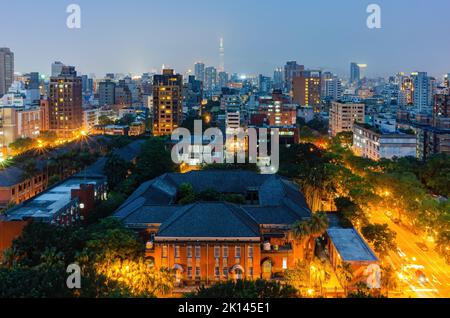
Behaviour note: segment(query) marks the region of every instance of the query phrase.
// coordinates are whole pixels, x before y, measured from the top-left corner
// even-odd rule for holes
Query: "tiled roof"
[[[169,173],[141,185],[115,213],[115,217],[124,221],[126,225],[136,227],[140,225],[144,228],[146,224],[161,224],[158,235],[168,237],[175,235],[204,237],[210,236],[217,237],[217,235],[224,237],[244,235],[243,238],[258,232],[259,225],[277,225],[288,226],[299,220],[310,217],[311,213],[299,189],[292,183],[275,175],[263,175],[247,171],[213,171],[197,171],[184,174]],[[259,202],[258,206],[239,206],[223,202],[201,203],[185,206],[175,205],[176,198],[179,186],[186,183],[191,184],[196,192],[212,189],[222,193],[245,194],[250,190],[259,192]]]
[[[231,204],[218,202],[210,203],[204,203],[203,202],[181,207],[168,219],[163,223],[156,237],[197,238],[225,238],[229,237],[248,238],[256,238],[260,237],[258,224],[247,215],[241,208]]]

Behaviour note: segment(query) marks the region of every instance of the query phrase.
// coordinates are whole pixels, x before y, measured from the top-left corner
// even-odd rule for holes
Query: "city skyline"
[[[350,61],[368,64],[367,74],[371,77],[388,75],[400,72],[426,71],[431,75],[439,78],[450,70],[450,63],[441,52],[449,52],[450,44],[440,40],[440,28],[450,5],[447,1],[436,1],[438,5],[431,8],[424,1],[397,1],[393,3],[386,1],[377,1],[382,10],[382,28],[371,30],[366,25],[368,3],[361,1],[349,1],[344,4],[323,0],[316,4],[286,0],[276,5],[272,2],[258,2],[251,0],[239,3],[233,1],[227,5],[202,1],[191,3],[176,1],[169,4],[155,3],[139,3],[140,10],[135,10],[136,6],[109,3],[106,11],[101,1],[93,3],[82,0],[77,2],[81,8],[82,28],[77,30],[66,28],[66,8],[69,3],[63,2],[57,5],[47,1],[37,5],[28,1],[10,4],[10,10],[21,12],[25,20],[36,14],[43,17],[33,28],[15,24],[13,15],[4,17],[0,23],[1,30],[6,30],[0,43],[0,47],[9,47],[16,55],[16,71],[23,73],[33,71],[50,74],[50,63],[60,60],[67,65],[74,65],[84,74],[94,73],[100,77],[109,72],[138,74],[159,70],[163,64],[183,73],[200,60],[209,66],[220,67],[219,43],[221,38],[225,40],[226,51],[225,66],[228,73],[264,74],[272,75],[274,69],[289,60],[296,60],[310,68],[319,68],[348,76]],[[52,40],[45,46],[39,46],[49,36]],[[418,49],[417,42],[428,50]],[[292,8],[281,12],[276,8]],[[176,22],[167,24],[167,17]],[[39,51],[29,49],[33,47],[40,47]],[[166,27],[152,29],[154,25]],[[148,28],[148,32],[136,32]]]

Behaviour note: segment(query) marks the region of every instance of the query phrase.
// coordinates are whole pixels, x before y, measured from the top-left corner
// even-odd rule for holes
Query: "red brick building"
[[[311,213],[305,202],[303,196],[295,185],[275,175],[260,175],[252,172],[236,171],[196,171],[185,174],[167,174],[143,184],[114,215],[123,221],[127,227],[136,231],[147,241],[146,255],[159,268],[164,267],[176,270],[177,279],[180,284],[208,284],[218,281],[243,278],[254,279],[263,277],[269,279],[294,266],[296,262],[304,257],[303,246],[293,239],[289,229],[297,221],[309,218]],[[238,204],[219,202],[201,202],[185,205],[177,205],[178,188],[183,184],[191,184],[196,192],[211,190],[224,194],[234,194],[242,197],[246,203]]]

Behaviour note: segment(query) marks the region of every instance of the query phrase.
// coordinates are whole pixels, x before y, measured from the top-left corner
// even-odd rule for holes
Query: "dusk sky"
[[[229,0],[225,1],[213,0],[129,0],[125,1],[109,0],[25,0],[19,1],[1,0],[3,9],[0,20],[0,47],[9,47],[15,52],[16,72],[37,71],[48,74],[52,62],[57,60],[77,67],[78,72],[89,74],[94,73],[100,77],[109,72],[132,73],[139,74],[162,68],[163,63],[181,73],[193,68],[193,63],[200,60],[209,65],[218,66],[219,60],[218,48],[220,36],[224,38],[226,53],[226,70],[231,73],[260,73],[271,75],[275,67],[284,65],[287,60],[295,60],[309,68],[323,68],[348,77],[350,61],[369,64],[368,74],[385,76],[400,71],[427,71],[432,75],[440,77],[450,71],[450,57],[449,24],[450,0],[342,0]],[[366,27],[366,6],[371,3],[380,4],[382,11],[382,29],[372,30]],[[72,3],[80,4],[82,11],[82,28],[78,30],[68,29],[66,25],[66,7]]]

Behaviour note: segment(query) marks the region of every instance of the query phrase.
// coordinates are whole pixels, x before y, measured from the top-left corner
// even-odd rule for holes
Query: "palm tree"
[[[292,232],[294,237],[297,241],[302,242],[306,240],[305,244],[306,252],[306,259],[311,261],[313,257],[315,249],[315,240],[324,234],[327,229],[329,225],[329,221],[327,215],[324,213],[315,213],[310,219],[296,222],[292,228]]]

